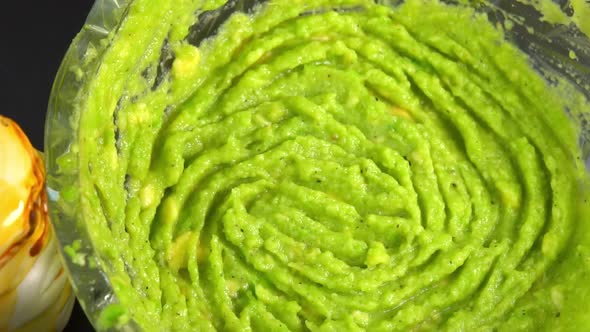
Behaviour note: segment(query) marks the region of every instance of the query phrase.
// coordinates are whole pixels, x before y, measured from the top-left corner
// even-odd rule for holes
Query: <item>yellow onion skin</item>
[[[62,331],[69,319],[74,302],[74,295],[65,270],[60,259],[57,240],[49,219],[47,208],[47,197],[44,184],[45,170],[41,155],[33,148],[25,134],[15,122],[5,117],[0,116],[0,332],[25,332]]]

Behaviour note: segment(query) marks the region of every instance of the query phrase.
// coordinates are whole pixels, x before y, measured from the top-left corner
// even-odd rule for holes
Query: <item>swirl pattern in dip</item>
[[[395,9],[368,1],[268,1],[250,13],[237,12],[209,39],[195,41],[195,1],[135,0],[110,43],[80,105],[79,160],[82,210],[92,239],[120,303],[139,326],[146,330],[315,331],[523,330],[587,326],[589,319],[578,306],[588,305],[588,215],[579,211],[584,197],[579,185],[584,176],[574,129],[558,96],[489,22],[472,10],[430,2],[410,1]],[[215,9],[219,4],[209,1],[201,9]]]

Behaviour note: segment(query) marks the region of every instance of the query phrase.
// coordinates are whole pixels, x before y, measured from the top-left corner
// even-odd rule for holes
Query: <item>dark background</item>
[[[89,0],[32,1],[28,0],[3,1],[0,10],[0,113],[13,119],[19,123],[37,149],[43,150],[44,125],[47,102],[54,77],[61,61],[70,43],[82,26],[93,2]],[[84,332],[93,330],[81,308],[77,303],[65,332]]]

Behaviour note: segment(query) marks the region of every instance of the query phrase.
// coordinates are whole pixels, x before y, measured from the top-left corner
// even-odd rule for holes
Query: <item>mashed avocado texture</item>
[[[254,8],[226,15],[224,1],[134,0],[81,97],[77,146],[81,207],[92,242],[119,301],[115,315],[130,317],[145,331],[590,331],[590,229],[585,190],[586,177],[577,142],[577,131],[564,111],[564,102],[485,16],[471,10],[430,1],[411,0],[397,7],[361,0],[266,1]]]

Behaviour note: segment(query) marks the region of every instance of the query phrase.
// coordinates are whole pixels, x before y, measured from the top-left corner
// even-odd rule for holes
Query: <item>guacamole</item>
[[[410,0],[396,7],[363,0],[269,0],[249,10],[224,1],[136,0],[131,3],[79,99],[77,158],[80,209],[88,232],[120,305],[107,312],[105,322],[131,320],[145,331],[560,331],[590,330],[590,228],[586,197],[586,175],[577,141],[578,132],[566,114],[564,101],[484,16],[471,9],[431,1]]]

